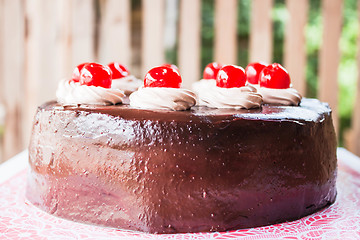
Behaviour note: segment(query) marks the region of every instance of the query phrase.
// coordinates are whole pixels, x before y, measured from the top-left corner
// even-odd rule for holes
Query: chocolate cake
[[[35,117],[29,151],[30,168],[26,195],[30,202],[49,213],[71,220],[112,227],[155,233],[166,233],[212,231],[222,231],[267,225],[297,219],[323,208],[334,202],[336,197],[335,181],[337,172],[336,141],[330,107],[314,99],[302,99],[300,106],[276,106],[266,105],[253,109],[217,109],[196,106],[186,111],[149,110],[133,108],[127,104],[107,106],[82,105],[74,106],[65,106],[56,102],[49,102],[39,107]]]

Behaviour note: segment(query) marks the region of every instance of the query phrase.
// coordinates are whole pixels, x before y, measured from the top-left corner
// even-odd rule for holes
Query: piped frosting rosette
[[[233,108],[238,109],[243,108],[247,109],[256,108],[260,107],[262,102],[262,97],[258,92],[257,94],[256,88],[250,85],[236,88],[223,88],[215,86],[200,90],[199,95],[198,95],[200,103],[199,104],[214,108]]]
[[[198,96],[200,105],[204,105],[208,107],[217,108],[233,108],[238,109],[243,108],[247,109],[256,108],[260,107],[262,102],[262,96],[257,92],[256,88],[250,85],[245,86],[246,80],[245,73],[244,69],[239,66],[231,65],[224,65],[219,71],[215,85],[209,86],[205,88],[199,89]]]
[[[123,91],[127,95],[129,95],[139,89],[142,85],[142,81],[134,76],[132,75],[128,75],[130,76],[122,77],[124,78],[113,79],[112,84],[112,89],[119,89]]]
[[[265,104],[270,104],[277,105],[275,104],[284,105],[294,105],[294,106],[298,105],[301,101],[302,97],[300,93],[295,89],[294,88],[278,89],[274,89],[270,88],[260,87],[258,91],[263,96],[263,100]]]
[[[255,62],[249,64],[246,68],[245,72],[247,77],[247,82],[256,88],[261,95],[262,95],[264,104],[281,105],[298,105],[301,101],[302,97],[300,93],[295,89],[291,87],[291,82],[290,77],[287,71],[284,67],[277,63],[267,65],[261,62]]]
[[[186,110],[190,108],[196,104],[196,95],[191,91],[186,89],[178,88],[154,87],[141,87],[137,91],[130,95],[130,104],[132,107],[148,109],[159,109],[179,111]]]
[[[131,72],[123,65],[117,62],[113,62],[108,64],[108,65],[112,72],[112,84],[111,88],[115,89],[119,89],[125,92],[126,95],[130,95],[131,93],[135,91],[141,86],[142,86],[142,81],[129,73]]]
[[[193,91],[197,94],[199,94],[202,90],[214,87],[215,85],[216,87],[216,80],[214,79],[200,79],[200,80],[193,83],[191,87]]]
[[[189,109],[196,104],[196,95],[191,91],[186,89],[180,88],[182,80],[179,72],[171,67],[162,66],[151,69],[146,75],[144,81],[144,86],[139,88],[139,89],[130,95],[130,106],[137,108],[148,109],[158,109],[178,111],[188,110]]]
[[[216,78],[219,70],[221,69],[222,65],[216,62],[211,62],[213,63],[209,63],[205,68],[203,72],[203,78],[200,80],[192,84],[192,90],[197,94],[207,88],[211,88],[214,86],[216,86]],[[200,103],[199,101],[198,104]]]
[[[112,74],[109,67],[95,63],[86,63],[84,64],[80,64],[74,71],[72,79],[65,79],[60,81],[56,93],[57,101],[65,105],[87,104],[92,105],[109,105],[122,103],[123,99],[125,95],[124,92],[118,89],[111,89],[112,77],[111,79]]]
[[[58,87],[56,93],[57,101],[65,105],[85,104],[94,105],[112,105],[122,103],[123,99],[125,95],[123,91],[116,89],[106,88],[95,86],[80,85],[80,82],[75,82],[71,80],[64,79],[59,82]]]

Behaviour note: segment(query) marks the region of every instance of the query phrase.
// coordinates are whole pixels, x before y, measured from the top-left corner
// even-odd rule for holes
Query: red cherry
[[[262,70],[259,77],[260,87],[263,87],[277,89],[285,89],[290,87],[290,83],[291,83],[290,77],[287,71],[284,67],[277,63],[272,63],[274,64],[269,65]]]
[[[108,66],[111,69],[112,73],[112,77],[113,79],[117,79],[125,77],[130,75],[130,73],[128,69],[123,65],[117,62],[111,62],[113,63],[109,63]]]
[[[245,68],[246,78],[247,76],[247,81],[252,84],[258,84],[259,82],[259,78],[260,72],[268,65],[262,62],[253,62],[255,63],[251,63]]]
[[[79,82],[80,78],[80,73],[82,69],[84,66],[84,65],[88,64],[86,61],[85,63],[79,64],[74,70],[72,76],[72,80],[75,82]]]
[[[112,79],[112,73],[109,67],[108,66],[96,63],[87,63],[82,69],[80,73],[80,84],[83,85],[92,86],[96,86],[105,88],[109,88],[111,87]]]
[[[180,88],[182,80],[180,75],[178,71],[177,72],[174,68],[161,66],[160,67],[156,67],[151,69],[145,76],[144,81],[144,87],[161,87],[176,88]]]
[[[165,64],[160,65],[163,67],[170,67],[174,69],[175,70],[180,73],[179,69],[176,65],[172,64],[165,63]]]
[[[209,63],[205,68],[203,74],[203,79],[216,79],[218,73],[222,66],[222,65],[216,62],[211,62],[213,63]]]
[[[245,86],[246,80],[245,72],[243,68],[239,66],[233,65],[224,65],[219,71],[216,80],[216,84],[218,87],[227,88],[232,88],[236,87],[238,88],[244,86]]]

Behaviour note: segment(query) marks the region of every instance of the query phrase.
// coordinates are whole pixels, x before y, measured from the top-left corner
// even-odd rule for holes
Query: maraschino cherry
[[[80,80],[80,73],[82,69],[84,66],[85,65],[89,63],[87,62],[80,64],[74,69],[72,76],[72,80],[75,82],[79,82]]]
[[[245,86],[246,80],[245,72],[243,68],[239,66],[233,65],[224,65],[219,71],[216,80],[216,85],[217,87],[226,88],[237,88]]]
[[[130,73],[128,69],[123,65],[117,62],[111,62],[113,63],[109,63],[108,66],[111,69],[112,73],[112,77],[113,79],[117,79],[125,77],[130,75]]]
[[[272,63],[274,64],[269,65],[262,70],[259,77],[260,87],[263,87],[277,89],[285,89],[290,87],[290,83],[291,83],[290,77],[287,71],[284,67],[277,63]]]
[[[96,63],[87,63],[82,69],[80,73],[80,84],[83,85],[92,86],[96,86],[105,88],[109,88],[111,87],[112,79],[112,73],[109,67],[108,66]]]
[[[262,62],[253,62],[255,63],[250,63],[245,69],[246,76],[247,80],[250,84],[258,84],[259,82],[259,76],[261,72],[261,71],[268,65]]]
[[[174,69],[175,70],[180,73],[179,69],[176,65],[167,63],[163,64],[160,66],[166,67],[170,67]]]
[[[178,71],[171,67],[161,66],[153,68],[145,75],[144,82],[144,87],[157,87],[176,88],[180,88],[182,80],[180,75]]]
[[[222,66],[222,65],[216,62],[211,62],[213,63],[209,63],[205,68],[203,74],[203,79],[216,79],[218,73]]]

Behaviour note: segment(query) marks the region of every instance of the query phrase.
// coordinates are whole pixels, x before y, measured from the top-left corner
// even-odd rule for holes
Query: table
[[[298,220],[269,226],[225,232],[185,234],[172,234],[156,235],[95,226],[73,222],[50,215],[36,208],[25,199],[26,176],[28,152],[24,151],[0,166],[0,239],[107,239],[229,239],[339,239],[343,240],[350,239],[360,239],[360,159],[343,148],[338,148],[339,169],[337,182],[338,194],[336,202],[331,206],[321,211]]]

